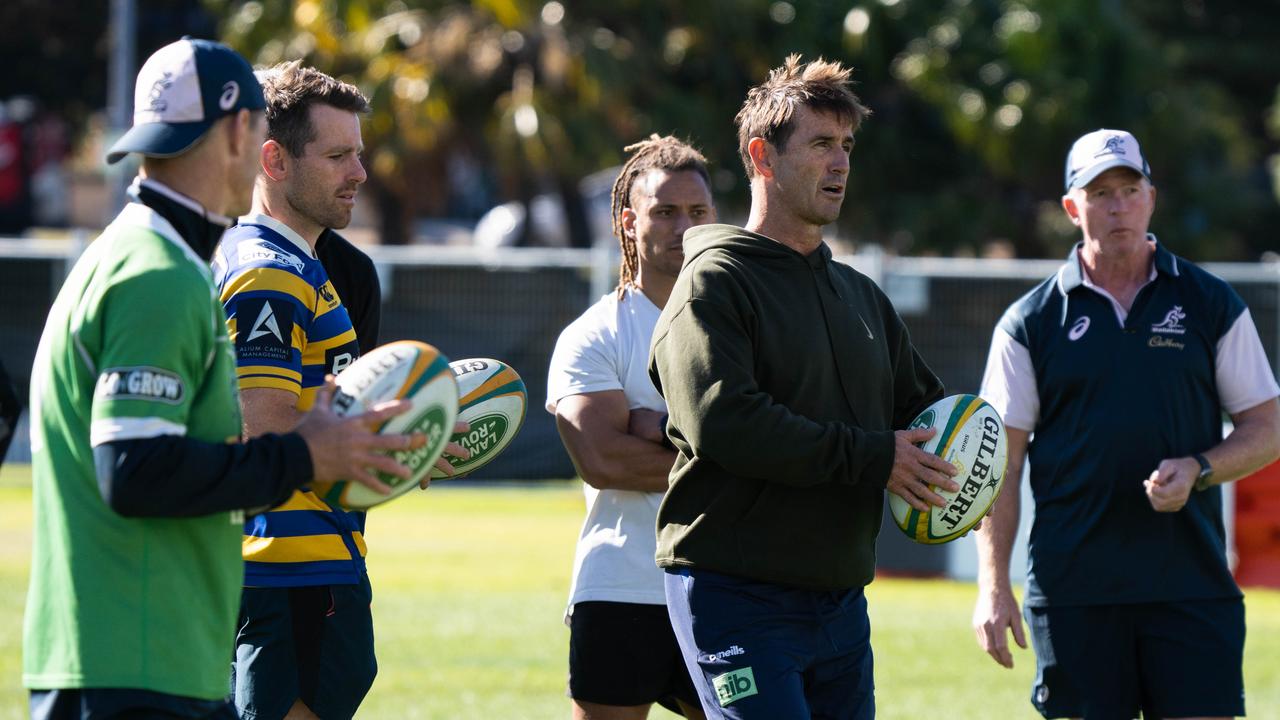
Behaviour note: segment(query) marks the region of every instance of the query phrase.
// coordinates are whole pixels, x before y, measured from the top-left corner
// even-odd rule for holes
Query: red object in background
[[[23,191],[26,176],[23,161],[22,128],[17,124],[0,120],[0,208],[15,205],[23,200]]]
[[[1234,531],[1237,556],[1236,579],[1241,586],[1260,586],[1280,588],[1280,460],[1235,483],[1234,489],[1235,499]]]

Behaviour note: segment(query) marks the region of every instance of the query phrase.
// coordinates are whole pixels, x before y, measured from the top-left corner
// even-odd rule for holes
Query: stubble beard
[[[305,186],[292,189],[286,194],[286,198],[292,210],[304,219],[322,228],[337,229],[343,229],[349,225],[351,218],[351,209],[338,206],[335,198],[330,197],[328,202],[321,198],[322,192]]]
[[[793,196],[786,199],[793,209],[794,217],[810,225],[821,227],[832,224],[838,219],[843,206],[843,199],[828,211],[820,197],[810,196],[806,198]]]
[[[842,207],[842,203],[834,208],[829,212],[824,212],[820,207],[813,207],[805,208],[803,212],[797,214],[804,221],[815,226],[824,227],[833,223],[839,218],[840,212]]]

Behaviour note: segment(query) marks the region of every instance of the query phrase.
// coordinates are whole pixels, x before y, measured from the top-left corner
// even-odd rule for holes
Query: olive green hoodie
[[[654,333],[649,373],[670,410],[668,433],[679,451],[658,516],[657,561],[660,566],[698,568],[782,585],[821,590],[861,587],[872,581],[884,491],[894,458],[894,434],[943,393],[942,385],[913,348],[904,325],[887,298],[869,278],[833,260],[825,243],[807,257],[766,237],[730,225],[703,225],[688,230],[683,241],[686,260]]]

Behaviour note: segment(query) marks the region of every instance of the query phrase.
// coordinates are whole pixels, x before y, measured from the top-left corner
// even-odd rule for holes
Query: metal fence
[[[369,248],[382,280],[384,295],[382,342],[410,338],[431,342],[450,358],[495,357],[519,370],[529,388],[531,404],[525,426],[512,448],[479,474],[483,477],[534,479],[573,476],[573,469],[559,441],[552,419],[542,408],[548,362],[559,331],[616,283],[617,252],[605,244],[595,249],[482,248],[431,246]],[[950,390],[975,391],[980,380],[992,331],[1004,308],[1057,268],[1060,261],[888,257],[874,250],[840,258],[873,278],[889,295],[908,327],[914,343]],[[24,394],[44,316],[66,273],[86,243],[87,235],[75,234],[60,240],[0,239],[0,358]],[[1280,362],[1280,264],[1209,264],[1205,267],[1230,282],[1250,307],[1273,366]],[[24,459],[25,443],[16,441],[14,459]]]
[[[603,245],[592,250],[511,248],[489,249],[430,246],[369,248],[382,280],[384,305],[381,341],[415,338],[432,343],[450,358],[494,357],[516,368],[528,385],[530,406],[523,430],[504,454],[476,474],[476,478],[535,479],[572,477],[575,471],[560,442],[553,419],[544,409],[548,360],[560,331],[616,283],[617,251]],[[894,302],[919,350],[951,392],[977,391],[993,328],[1007,306],[1056,269],[1061,262],[932,258],[891,258],[873,250],[840,258],[876,280]],[[47,310],[69,268],[84,247],[87,235],[79,234],[57,241],[0,239],[0,357],[25,398],[31,364]],[[1249,305],[1274,369],[1280,361],[1280,264],[1210,264],[1205,267],[1230,282]],[[973,551],[956,542],[950,554],[912,543],[893,530],[881,533],[879,553],[884,566],[924,573],[941,573],[967,563],[949,556]],[[9,457],[18,462],[30,459],[24,429],[21,425]]]

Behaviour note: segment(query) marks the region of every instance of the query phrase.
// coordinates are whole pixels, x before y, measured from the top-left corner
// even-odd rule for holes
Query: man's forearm
[[[265,435],[242,444],[212,443],[175,435],[108,442],[96,447],[94,453],[100,491],[108,505],[119,514],[129,517],[195,517],[219,512],[273,506],[285,500],[293,490],[312,479],[312,463],[306,443],[299,435]]]
[[[249,388],[241,390],[241,402],[245,437],[251,438],[270,433],[282,434],[290,432],[295,428],[304,414],[297,409],[298,396],[285,390],[261,388]]]
[[[585,482],[598,489],[623,490],[646,492],[665,492],[668,486],[668,477],[675,458],[675,453],[657,443],[627,434],[615,434],[605,447],[571,453],[576,468]]]
[[[1280,452],[1280,403],[1275,398],[1254,407],[1233,415],[1234,429],[1221,443],[1203,453],[1214,468],[1211,484],[1219,484],[1232,481],[1248,475],[1276,460]]]
[[[1020,523],[1021,491],[1022,473],[1030,432],[1010,427],[1005,429],[1009,442],[1006,473],[1000,493],[987,517],[982,522],[982,528],[975,533],[978,555],[979,584],[985,587],[1004,588],[1010,586],[1010,561]]]
[[[979,583],[988,587],[1004,587],[1010,585],[1010,562],[1020,520],[1019,473],[1008,473],[1000,494],[987,517],[983,519],[981,529],[975,533],[978,555]]]

